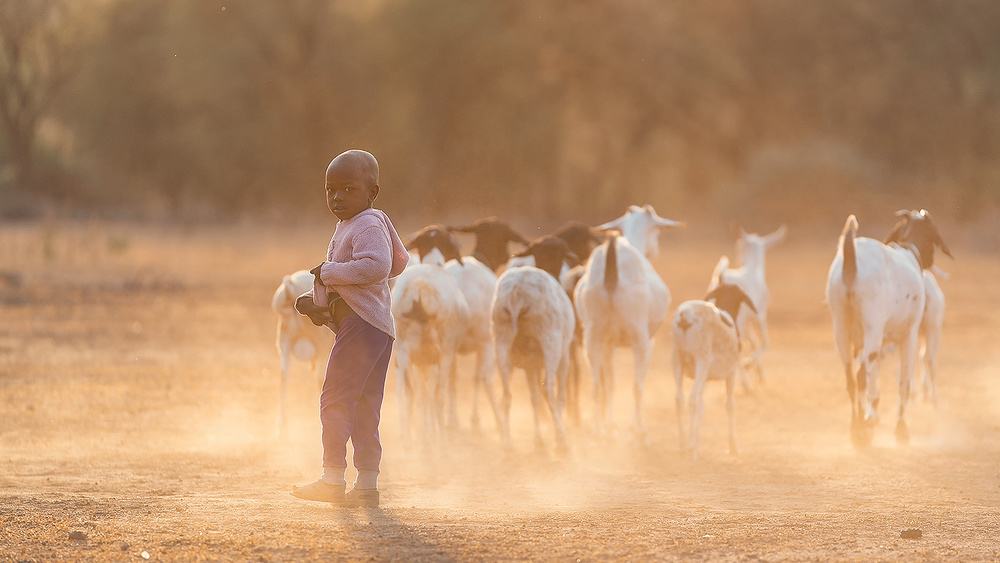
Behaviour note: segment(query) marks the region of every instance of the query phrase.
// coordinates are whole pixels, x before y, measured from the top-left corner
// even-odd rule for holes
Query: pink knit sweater
[[[394,322],[390,311],[391,303],[388,279],[399,275],[407,265],[409,255],[387,215],[379,209],[366,209],[350,219],[338,222],[335,232],[328,248],[327,259],[320,271],[320,277],[327,290],[322,292],[323,286],[316,286],[311,293],[314,302],[323,308],[329,304],[327,291],[336,291],[361,318],[376,328],[395,338]]]

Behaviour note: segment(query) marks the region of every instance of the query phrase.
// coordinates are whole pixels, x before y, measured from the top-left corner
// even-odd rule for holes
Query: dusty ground
[[[722,385],[708,388],[701,458],[694,463],[678,455],[669,341],[659,339],[644,406],[652,443],[644,448],[630,440],[630,359],[622,352],[616,410],[620,438],[600,441],[590,434],[590,392],[584,392],[583,425],[572,430],[568,458],[534,448],[526,385],[516,374],[514,452],[504,453],[489,415],[478,433],[469,428],[468,385],[463,387],[462,427],[445,446],[428,452],[399,438],[392,371],[384,412],[383,507],[349,510],[296,500],[288,494],[291,484],[308,482],[318,475],[319,445],[315,383],[304,364],[295,364],[291,386],[291,439],[276,439],[278,375],[270,297],[282,274],[320,261],[329,231],[323,228],[235,226],[227,229],[45,224],[0,227],[0,487],[0,561],[133,560],[198,561],[417,560],[992,561],[1000,559],[1000,312],[1000,257],[953,242],[958,261],[941,263],[953,278],[942,284],[948,298],[937,410],[919,400],[910,411],[911,445],[897,447],[893,438],[897,400],[894,369],[882,370],[883,418],[871,449],[859,453],[850,446],[846,392],[821,295],[836,233],[820,244],[794,238],[771,251],[767,270],[772,289],[772,347],[766,357],[767,379],[755,393],[738,395],[739,456],[728,455]],[[700,296],[718,255],[731,252],[731,241],[665,234],[665,254],[656,264],[678,302]],[[922,539],[902,539],[900,531],[919,527]]]

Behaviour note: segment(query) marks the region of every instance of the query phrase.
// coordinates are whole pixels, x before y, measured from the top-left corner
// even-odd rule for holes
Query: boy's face
[[[370,184],[371,180],[364,174],[360,166],[353,163],[348,162],[343,164],[337,164],[330,167],[327,172],[325,185],[327,202],[330,211],[341,220],[348,220],[371,206],[378,194],[379,188],[378,184]]]

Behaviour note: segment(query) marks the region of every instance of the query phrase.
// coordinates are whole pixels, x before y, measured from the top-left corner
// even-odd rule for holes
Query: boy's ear
[[[376,182],[370,189],[369,198],[369,205],[372,205],[376,199],[379,193],[379,186]]]

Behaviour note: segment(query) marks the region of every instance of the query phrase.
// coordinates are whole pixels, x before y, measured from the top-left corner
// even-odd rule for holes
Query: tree
[[[0,3],[0,117],[15,185],[22,190],[36,187],[35,147],[40,123],[59,93],[69,81],[78,66],[73,55],[78,37],[79,11],[84,3],[71,0],[18,0]]]

